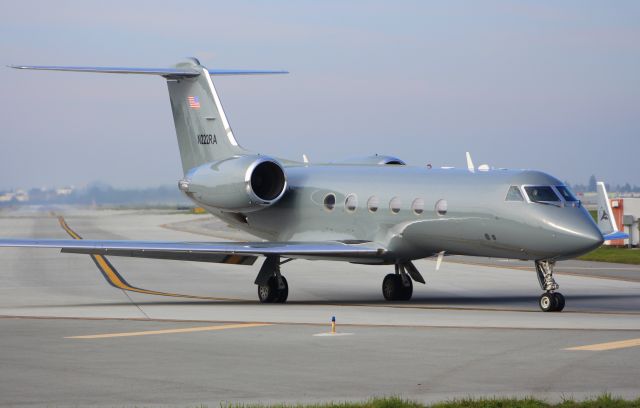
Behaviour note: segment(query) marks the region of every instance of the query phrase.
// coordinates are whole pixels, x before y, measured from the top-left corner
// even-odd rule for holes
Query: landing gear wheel
[[[388,301],[405,300],[410,300],[412,295],[413,287],[412,283],[409,279],[409,285],[407,286],[404,285],[402,276],[398,274],[387,274],[384,279],[382,286],[382,290],[384,298]]]
[[[560,293],[558,292],[553,293],[556,301],[556,306],[554,310],[554,311],[559,312],[560,312],[564,309],[565,305],[565,297]]]
[[[401,284],[399,281],[399,276],[394,274],[387,274],[383,280],[382,286],[382,290],[384,298],[388,301],[392,301],[397,299],[400,289],[399,284]]]
[[[272,302],[277,303],[285,303],[287,299],[288,295],[288,284],[286,278],[283,276],[281,276],[282,282],[284,286],[283,288],[278,288],[277,290],[277,294],[278,292],[276,299]],[[276,277],[276,287],[278,287],[278,281]]]
[[[258,285],[258,296],[261,303],[273,303],[278,293],[277,282],[274,277],[268,279],[266,284],[262,285]]]
[[[288,284],[285,278],[281,277],[284,287],[279,289],[278,278],[275,276],[271,276],[265,285],[258,285],[258,293],[259,299],[261,303],[285,303],[287,299],[288,295]]]
[[[408,280],[409,284],[410,285],[406,286],[403,284],[403,280],[401,277],[399,280],[399,284],[401,289],[400,296],[399,300],[407,301],[411,299],[413,290],[413,285],[411,280],[410,279]]]
[[[549,312],[554,311],[556,306],[557,306],[557,299],[554,295],[553,293],[545,293],[540,296],[539,301],[539,305],[542,311],[545,312]]]

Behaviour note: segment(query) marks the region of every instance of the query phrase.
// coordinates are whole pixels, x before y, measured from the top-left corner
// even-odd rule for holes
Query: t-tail
[[[608,196],[604,182],[597,182],[597,200],[598,208],[597,212],[598,222],[598,226],[605,240],[628,239],[629,235],[623,231],[619,231],[617,224]]]
[[[95,67],[61,66],[11,66],[17,69],[45,70],[104,73],[159,75],[165,78],[167,82],[183,169],[185,175],[192,169],[206,163],[218,161],[235,156],[252,154],[238,144],[224,111],[211,77],[218,75],[285,74],[289,72],[280,70],[210,70],[200,64],[196,58],[190,58],[170,68]]]

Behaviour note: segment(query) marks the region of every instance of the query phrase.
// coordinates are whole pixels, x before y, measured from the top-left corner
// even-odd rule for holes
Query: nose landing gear
[[[559,287],[553,277],[553,270],[555,265],[555,261],[535,261],[536,272],[541,289],[545,291],[539,298],[539,305],[542,311],[547,312],[559,312],[563,310],[565,305],[565,298],[561,293],[555,292]]]
[[[565,298],[561,293],[557,292],[551,293],[545,293],[540,296],[539,301],[539,305],[541,309],[545,312],[556,311],[558,312],[563,310],[565,303]]]

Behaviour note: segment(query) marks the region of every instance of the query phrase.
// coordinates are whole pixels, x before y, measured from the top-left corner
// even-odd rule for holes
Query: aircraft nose
[[[584,210],[572,216],[563,217],[564,219],[556,224],[556,232],[559,246],[564,255],[569,258],[578,256],[589,252],[599,247],[604,241],[603,237],[599,229],[588,212]]]
[[[604,240],[602,235],[599,229],[592,222],[589,224],[585,223],[584,228],[578,229],[579,237],[577,241],[577,245],[581,252],[589,252],[597,248],[603,244]]]

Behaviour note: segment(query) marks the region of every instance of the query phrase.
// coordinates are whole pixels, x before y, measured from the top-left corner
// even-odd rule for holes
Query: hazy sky
[[[165,1],[0,1],[0,110],[0,188],[82,184],[97,180],[124,187],[175,183],[182,174],[166,86],[162,78],[152,77],[18,71],[3,67],[10,64],[169,66],[187,56],[196,56],[210,68],[284,68],[292,71],[288,76],[214,78],[234,133],[242,145],[254,151],[295,159],[306,153],[313,162],[374,153],[393,154],[412,164],[465,166],[464,152],[470,150],[475,162],[500,167],[541,169],[573,183],[586,183],[591,173],[610,183],[640,183],[640,1],[451,1],[431,2],[257,1],[253,2]]]

